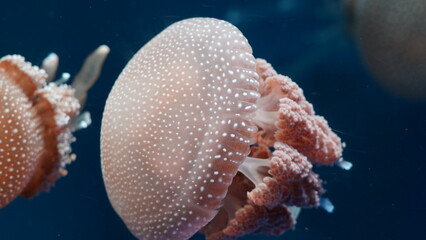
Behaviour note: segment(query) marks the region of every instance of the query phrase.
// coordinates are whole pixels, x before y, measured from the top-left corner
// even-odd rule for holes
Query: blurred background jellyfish
[[[58,81],[52,81],[55,77],[59,59],[57,55],[52,53],[43,61],[42,68],[34,66],[19,55],[9,55],[0,59],[0,191],[0,208],[4,207],[18,196],[30,198],[43,191],[48,191],[57,179],[67,174],[66,165],[75,160],[76,156],[72,153],[71,144],[75,139],[72,132],[87,127],[90,123],[90,114],[86,112],[81,113],[89,89],[98,78],[104,61],[109,51],[108,47],[103,45],[94,51],[86,60],[81,70],[74,79],[72,86],[65,84],[70,77],[69,73],[64,73]]]
[[[346,5],[350,18],[349,24],[357,42],[362,55],[367,66],[371,71],[379,82],[393,93],[407,98],[426,101],[426,1],[422,0],[410,0],[406,1],[392,0],[346,0]]]

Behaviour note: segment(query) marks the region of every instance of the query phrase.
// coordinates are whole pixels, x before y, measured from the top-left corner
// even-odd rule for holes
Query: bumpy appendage
[[[300,208],[320,206],[320,197],[324,192],[321,179],[312,170],[312,163],[320,165],[329,165],[341,160],[342,150],[342,144],[339,137],[331,131],[325,119],[315,114],[313,107],[305,98],[302,89],[288,77],[277,74],[270,64],[261,59],[256,59],[256,68],[259,78],[261,98],[256,102],[257,109],[253,120],[259,129],[255,135],[257,144],[252,145],[250,154],[239,168],[240,173],[235,177],[224,202],[223,210],[202,230],[207,236],[207,240],[230,240],[249,233],[261,233],[275,235],[281,234],[286,230],[293,228]],[[246,191],[246,195],[236,194],[238,188],[240,192]]]
[[[340,138],[332,132],[327,122],[323,117],[315,115],[312,104],[306,101],[301,88],[289,78],[285,76],[277,74],[267,62],[261,59],[257,59],[257,70],[260,77],[260,92],[262,96],[257,103],[258,109],[256,113],[255,123],[262,128],[257,135],[257,142],[272,146],[277,141],[285,143],[293,147],[308,158],[312,162],[318,164],[331,164],[340,159],[342,152],[342,146]]]
[[[227,226],[222,232],[218,232],[207,237],[207,240],[229,240],[236,239],[243,235],[251,233],[259,233],[271,235],[280,235],[286,230],[295,226],[289,210],[285,206],[279,205],[271,209],[269,209],[249,203],[235,213],[235,218],[230,221]]]
[[[322,165],[327,164],[332,164],[341,157],[342,149],[342,145],[339,137],[331,131],[326,120],[322,116],[311,115],[304,111],[302,107],[290,99],[282,98],[280,101],[279,119],[276,123],[277,130],[274,136],[278,141],[282,141],[293,147],[308,158],[311,162]]]
[[[255,204],[247,198],[247,192],[254,188],[254,184],[242,174],[238,173],[233,180],[227,196],[224,201],[223,206],[213,220],[200,231],[206,234],[206,240],[232,240],[244,235],[252,233],[259,233],[273,235],[279,235],[294,226],[295,221],[290,210],[283,205],[278,205],[272,208],[267,208],[264,206],[259,206]]]
[[[318,206],[319,202],[319,195],[324,192],[321,185],[321,181],[318,176],[312,170],[312,166],[306,157],[290,146],[280,142],[274,144],[275,150],[272,154],[274,155],[269,161],[269,176],[264,177],[262,183],[258,184],[255,189],[248,193],[248,198],[257,205],[272,208],[281,204],[292,206],[303,207]]]

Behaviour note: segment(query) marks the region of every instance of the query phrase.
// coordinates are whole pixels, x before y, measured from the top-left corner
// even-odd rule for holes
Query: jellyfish
[[[332,204],[320,197],[324,191],[319,176],[312,171],[312,164],[325,165],[338,164],[342,166],[350,164],[342,159],[342,144],[340,138],[330,130],[325,119],[315,114],[312,106],[305,98],[301,89],[289,78],[278,74],[266,60],[254,58],[248,41],[236,27],[225,21],[209,18],[193,18],[180,21],[169,26],[140,49],[129,62],[116,81],[108,97],[103,115],[101,131],[101,153],[103,177],[109,199],[113,207],[135,237],[142,240],[182,240],[187,239],[200,230],[209,240],[224,239],[233,239],[249,233],[261,233],[278,235],[293,227],[300,208],[323,205],[330,208]]]
[[[65,72],[59,80],[53,81],[59,60],[56,54],[50,54],[43,62],[43,68],[39,68],[25,61],[24,57],[17,55],[9,55],[0,59],[0,127],[1,131],[0,142],[0,208],[5,207],[19,195],[29,199],[41,192],[49,190],[57,179],[67,174],[66,166],[75,160],[76,156],[72,153],[71,144],[75,139],[72,133],[77,130],[87,127],[90,123],[90,116],[88,112],[81,112],[88,90],[99,77],[100,70],[109,51],[108,46],[102,45],[89,56],[78,75],[74,78],[73,87],[65,83],[69,78],[69,74]]]
[[[426,100],[426,23],[425,17],[426,11],[426,1],[422,0],[403,1],[393,0],[347,0],[345,1],[350,18],[350,25],[355,37],[362,56],[368,68],[380,83],[384,87],[394,94],[410,99],[424,101]]]

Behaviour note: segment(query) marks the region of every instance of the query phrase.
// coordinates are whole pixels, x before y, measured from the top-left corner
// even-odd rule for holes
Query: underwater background
[[[86,109],[92,114],[92,125],[86,129],[75,133],[77,141],[72,145],[78,159],[68,167],[69,175],[61,178],[51,190],[30,200],[19,198],[0,211],[0,239],[10,240],[21,239],[81,239],[135,239],[109,204],[103,183],[100,166],[100,124],[105,101],[116,79],[127,62],[144,44],[169,25],[179,20],[191,17],[214,17],[228,21],[237,26],[249,41],[253,49],[254,56],[267,59],[277,71],[292,78],[304,91],[306,98],[314,105],[316,112],[326,118],[333,129],[346,144],[344,159],[355,164],[350,171],[324,167],[315,170],[325,182],[325,196],[333,202],[335,209],[332,215],[320,208],[303,210],[297,221],[296,229],[288,231],[282,236],[249,235],[240,239],[402,239],[426,239],[426,102],[406,99],[395,95],[383,88],[366,68],[357,46],[356,36],[352,33],[348,15],[341,0],[200,1],[90,1],[86,0],[64,1],[12,1],[0,0],[0,56],[11,54],[20,54],[35,65],[39,65],[49,52],[58,53],[60,60],[58,73],[67,72],[74,76],[80,68],[86,56],[102,43],[108,45],[111,49],[100,78],[89,93]],[[204,239],[203,235],[195,235],[192,239]]]

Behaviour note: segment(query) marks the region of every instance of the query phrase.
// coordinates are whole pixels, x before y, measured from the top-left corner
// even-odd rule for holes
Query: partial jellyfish
[[[80,113],[83,108],[88,90],[98,78],[104,61],[109,51],[108,46],[102,45],[93,52],[86,60],[81,70],[74,79],[72,86],[65,84],[70,77],[69,73],[64,73],[58,81],[52,81],[55,77],[59,59],[57,55],[52,53],[44,61],[41,69],[25,61],[24,57],[17,55],[9,55],[0,59],[0,129],[1,133],[0,140],[0,208],[5,207],[18,196],[30,198],[43,191],[48,191],[57,179],[67,174],[66,165],[75,160],[76,156],[72,152],[70,144],[76,140],[72,133],[77,130],[87,127],[90,123],[90,114],[86,112]]]
[[[194,18],[178,22],[168,27],[149,42],[131,59],[116,81],[108,98],[104,112],[101,131],[101,152],[103,176],[107,192],[113,207],[137,239],[185,240],[200,230],[209,240],[232,239],[251,233],[260,233],[278,235],[293,227],[301,207],[316,207],[320,205],[331,211],[333,207],[330,201],[320,197],[324,190],[319,176],[312,171],[312,164],[323,165],[337,164],[345,168],[350,168],[350,163],[342,160],[342,144],[340,138],[331,131],[325,119],[315,114],[312,105],[305,100],[302,90],[289,78],[275,72],[271,65],[264,60],[254,58],[248,41],[236,27],[225,21],[209,18]]]
[[[346,0],[347,9],[350,16],[350,25],[353,31],[354,35],[367,66],[382,85],[397,95],[411,99],[425,101],[426,95],[426,1],[422,0],[412,0],[408,1],[392,0]]]

